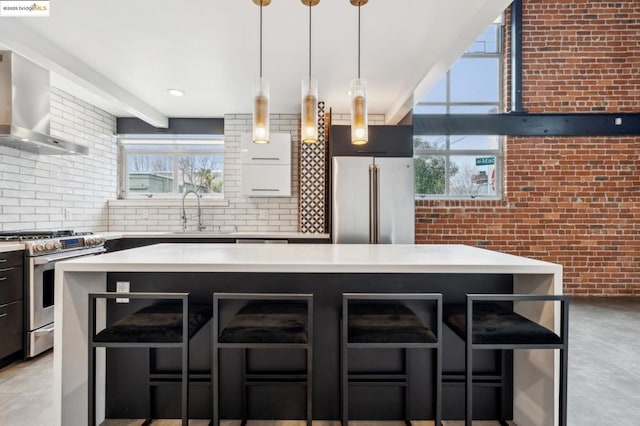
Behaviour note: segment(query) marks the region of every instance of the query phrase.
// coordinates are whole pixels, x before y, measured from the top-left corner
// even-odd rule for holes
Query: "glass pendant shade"
[[[361,79],[356,79],[351,82],[351,87],[349,92],[351,108],[351,143],[354,145],[362,145],[368,143],[368,123],[366,93],[366,82]]]
[[[318,125],[317,121],[318,111],[318,82],[314,79],[304,79],[302,82],[302,92],[301,103],[302,107],[301,116],[301,135],[303,143],[316,143],[318,138]]]
[[[269,143],[269,84],[261,78],[255,79],[254,88],[253,117],[253,143],[262,144]]]

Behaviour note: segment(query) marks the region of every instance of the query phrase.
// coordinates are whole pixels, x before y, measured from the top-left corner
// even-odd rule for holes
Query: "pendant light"
[[[366,93],[366,81],[360,78],[360,27],[361,17],[360,13],[361,7],[366,4],[369,0],[350,0],[351,5],[358,7],[358,74],[357,79],[353,80],[349,91],[351,111],[351,143],[354,145],[362,145],[368,143],[368,123]]]
[[[260,7],[260,74],[254,83],[253,118],[253,143],[260,144],[265,144],[269,143],[269,84],[262,77],[262,12],[263,6],[268,6],[272,0],[253,0],[254,3]]]
[[[308,79],[302,80],[301,103],[301,135],[303,143],[316,143],[318,139],[317,107],[318,91],[318,84],[317,80],[311,78],[312,27],[312,15],[311,8],[319,3],[320,0],[301,0],[304,5],[309,7],[309,72]]]

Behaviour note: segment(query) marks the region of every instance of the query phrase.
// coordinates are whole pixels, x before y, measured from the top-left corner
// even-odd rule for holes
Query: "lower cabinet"
[[[24,293],[24,251],[14,251],[10,252],[0,252],[0,367],[24,356],[24,307],[23,303]]]
[[[23,348],[24,329],[23,306],[23,301],[19,300],[9,303],[0,305],[0,364],[2,363],[2,359],[18,352],[22,352]]]

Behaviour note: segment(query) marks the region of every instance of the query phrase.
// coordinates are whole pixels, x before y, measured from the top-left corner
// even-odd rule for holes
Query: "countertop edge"
[[[22,251],[25,250],[25,246],[23,243],[3,242],[1,243],[0,244],[0,252]]]

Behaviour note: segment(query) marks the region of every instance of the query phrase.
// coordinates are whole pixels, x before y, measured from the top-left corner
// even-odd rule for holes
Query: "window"
[[[137,135],[133,137],[120,137],[121,155],[121,198],[132,198],[144,196],[151,198],[155,196],[166,197],[176,197],[192,189],[205,195],[221,197],[223,192],[223,177],[224,143],[223,138],[208,136],[193,137],[175,136],[161,139],[156,135],[148,137]]]
[[[414,135],[415,191],[417,196],[425,198],[448,198],[461,199],[482,197],[497,198],[502,192],[502,137],[491,135],[418,135]],[[492,24],[467,50],[459,60],[416,106],[413,111],[414,114],[496,114],[502,108],[502,31],[501,24]]]
[[[415,193],[420,196],[434,198],[466,198],[487,197],[494,198],[501,194],[501,164],[501,136],[462,136],[450,135],[430,136],[414,136]]]

